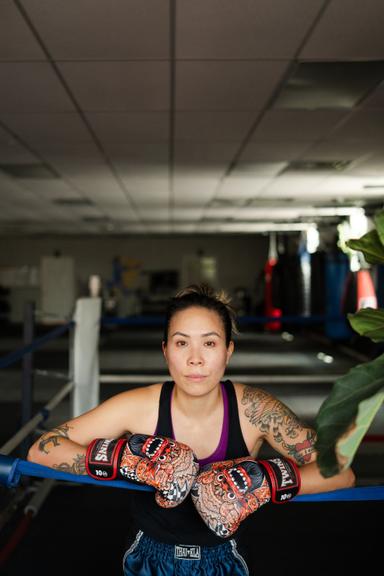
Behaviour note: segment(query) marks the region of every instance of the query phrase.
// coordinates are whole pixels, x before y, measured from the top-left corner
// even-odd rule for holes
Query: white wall
[[[201,249],[205,255],[216,257],[218,261],[219,283],[221,287],[231,292],[238,286],[243,286],[253,292],[256,280],[265,263],[268,252],[268,238],[260,235],[254,236],[243,235],[233,236],[217,236],[175,237],[92,237],[88,238],[60,237],[9,237],[0,239],[0,268],[12,266],[40,266],[40,257],[52,255],[56,251],[60,251],[63,256],[72,256],[75,261],[75,271],[79,294],[84,293],[90,274],[99,274],[104,281],[112,278],[112,259],[117,256],[122,256],[140,259],[143,263],[143,272],[178,269],[181,277],[182,258],[184,254],[195,254]],[[36,297],[36,290],[32,290],[30,295]]]

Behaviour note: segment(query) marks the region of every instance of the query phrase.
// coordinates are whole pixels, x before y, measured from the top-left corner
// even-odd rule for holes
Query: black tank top
[[[190,496],[180,505],[172,509],[161,508],[156,502],[153,492],[129,491],[130,507],[131,514],[134,524],[134,530],[140,530],[156,540],[172,544],[195,544],[205,546],[213,546],[223,543],[223,539],[218,537],[206,526],[194,507]],[[224,384],[227,393],[229,414],[229,434],[225,459],[229,459],[250,456],[241,431],[235,390],[231,381],[227,380]],[[173,433],[171,417],[171,398],[174,382],[166,381],[162,387],[159,404],[159,414],[156,433],[163,436],[172,437]]]

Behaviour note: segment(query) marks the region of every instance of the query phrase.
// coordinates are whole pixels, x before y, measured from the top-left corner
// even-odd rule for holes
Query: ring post
[[[75,417],[93,408],[99,404],[99,361],[98,350],[101,310],[101,299],[93,297],[91,298],[81,298],[77,300],[74,318],[75,322],[75,327],[73,341],[71,362],[73,374],[74,387],[72,395],[72,404],[71,409],[72,417]]]
[[[25,425],[32,417],[33,411],[33,390],[34,386],[33,377],[33,352],[29,352],[22,357],[22,394],[21,417],[21,426]],[[34,337],[35,309],[35,305],[32,301],[27,301],[24,306],[23,340],[24,346],[32,344]],[[31,437],[27,437],[23,442],[21,446],[21,456],[24,458],[31,443]]]

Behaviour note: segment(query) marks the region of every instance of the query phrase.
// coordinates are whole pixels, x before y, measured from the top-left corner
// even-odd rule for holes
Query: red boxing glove
[[[225,538],[231,536],[238,528],[241,522],[260,507],[270,501],[277,503],[282,503],[288,501],[298,493],[300,488],[300,475],[297,466],[293,461],[281,458],[262,461],[256,461],[244,456],[243,458],[210,464],[198,475],[191,491],[192,498],[197,510],[208,527],[219,536]]]
[[[95,439],[88,447],[86,457],[86,467],[88,475],[101,480],[110,480],[121,478],[136,481],[156,488],[156,502],[163,507],[174,507],[181,503],[189,493],[197,474],[199,466],[191,449],[186,445],[164,437],[139,434],[132,434],[129,439]]]

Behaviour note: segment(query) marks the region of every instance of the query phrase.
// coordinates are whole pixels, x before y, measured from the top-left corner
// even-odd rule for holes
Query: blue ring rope
[[[0,472],[3,472],[0,478],[0,482],[9,487],[17,486],[22,475],[44,478],[49,478],[84,484],[143,491],[153,491],[153,488],[145,485],[122,480],[105,481],[95,479],[87,475],[78,475],[57,470],[38,464],[7,456],[0,455]],[[380,501],[384,500],[384,486],[367,486],[365,487],[347,488],[321,493],[304,495],[300,495],[294,498],[293,502],[303,503],[310,502],[363,501]]]
[[[25,355],[32,352],[41,347],[47,342],[56,338],[71,328],[75,324],[74,320],[64,325],[56,328],[43,336],[39,338],[34,340],[30,345],[20,348],[0,358],[0,369],[8,366],[15,363],[19,360]]]

